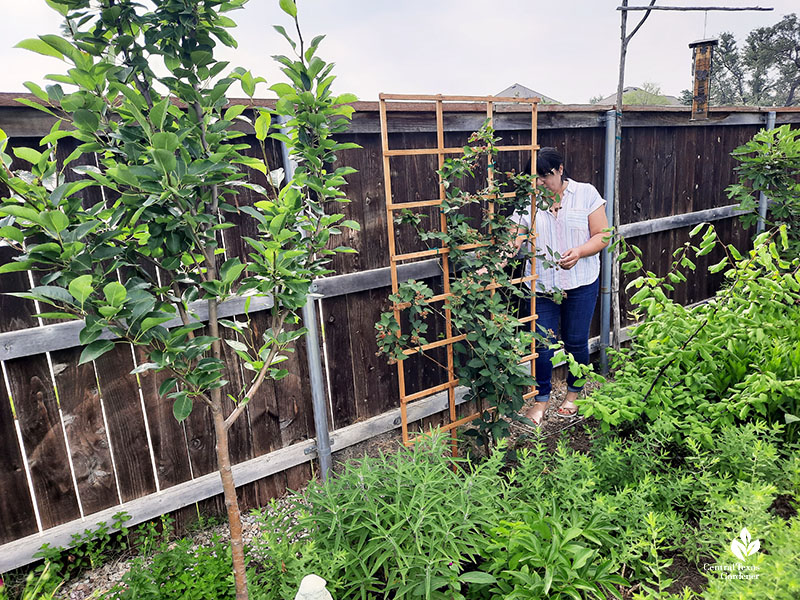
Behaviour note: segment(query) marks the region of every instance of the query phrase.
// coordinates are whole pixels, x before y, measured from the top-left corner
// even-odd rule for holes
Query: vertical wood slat
[[[159,373],[149,370],[138,374],[148,424],[159,485],[162,490],[191,479],[190,463],[184,428],[174,417],[172,409],[172,401],[158,394],[159,387],[168,376],[165,372]],[[139,346],[136,350],[136,364],[142,364],[148,361],[143,349]]]
[[[94,368],[91,363],[79,365],[80,348],[54,352],[51,356],[61,408],[79,495],[84,515],[89,515],[119,503],[119,499],[113,463]]]
[[[9,379],[10,391],[16,408],[42,525],[44,529],[81,517],[61,421],[47,359],[45,354],[11,360],[6,363]]]
[[[105,406],[111,444],[118,478],[120,495],[124,502],[143,496],[156,491],[155,477],[146,427],[139,394],[139,388],[136,376],[130,373],[135,368],[131,346],[126,343],[118,343],[112,350],[95,360],[96,370],[100,388],[100,393]]]
[[[0,379],[0,455],[2,459],[0,463],[0,531],[0,544],[4,544],[37,532],[38,529],[24,465],[22,451],[19,446],[18,439],[10,402],[4,383]]]
[[[23,459],[24,449],[20,447],[10,398],[4,381],[0,372],[0,454],[3,458],[0,462],[0,530],[0,544],[37,532],[38,528]],[[0,275],[0,332],[27,328],[31,320],[24,315],[29,314],[32,303],[6,294],[6,292],[20,291],[28,287],[25,273],[14,272]],[[9,262],[16,253],[9,247],[0,247],[0,265]]]

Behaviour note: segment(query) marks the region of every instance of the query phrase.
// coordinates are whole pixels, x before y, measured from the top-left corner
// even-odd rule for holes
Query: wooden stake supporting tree
[[[517,336],[519,323],[524,321],[532,329],[535,316],[518,321],[508,314],[507,294],[522,296],[522,291],[514,287],[536,280],[535,267],[529,276],[511,277],[504,271],[510,261],[522,262],[531,256],[515,257],[512,249],[517,226],[507,217],[496,210],[501,203],[505,213],[530,209],[534,193],[532,177],[528,174],[511,175],[515,191],[502,191],[510,185],[496,181],[496,157],[499,152],[528,152],[534,165],[537,146],[536,132],[538,99],[459,96],[422,96],[381,94],[380,113],[393,307],[376,326],[379,347],[397,363],[403,442],[409,445],[408,404],[446,390],[448,395],[449,421],[441,430],[450,431],[455,442],[455,427],[481,418],[492,423],[483,431],[496,439],[507,433],[507,424],[497,418],[503,414],[515,418],[525,399],[534,395],[534,351],[532,336]],[[396,105],[408,102],[428,102],[436,118],[436,146],[427,148],[390,148],[387,118],[387,102]],[[414,156],[437,156],[438,198],[397,202],[392,193],[392,158]],[[530,106],[531,124],[530,144],[496,146],[491,127],[498,102]],[[485,106],[486,121],[483,129],[472,136],[465,147],[446,147],[444,121],[445,107],[454,103],[468,104],[473,113],[477,102]],[[423,354],[438,348],[445,348],[446,362],[435,361],[446,371],[446,381],[412,393],[408,392],[404,359],[415,354]],[[435,295],[425,283],[412,281],[401,283],[397,269],[403,263],[436,257],[441,261],[442,292]],[[414,224],[422,239],[432,243],[426,250],[405,253],[398,250],[394,225],[403,222]],[[494,409],[457,418],[455,388],[461,383],[470,386],[469,398]],[[453,182],[460,177],[470,177],[477,168],[485,169],[486,186],[478,192],[466,193]],[[444,321],[444,332],[440,339],[427,341],[425,316],[436,312]],[[420,217],[414,211],[438,208],[438,227],[426,232],[419,227]],[[496,332],[493,353],[470,353],[488,331]],[[471,204],[481,206],[481,226],[472,227],[462,213]],[[465,302],[475,302],[474,322],[466,323],[464,317]],[[401,313],[407,309],[411,330],[404,333]],[[479,292],[488,292],[485,306],[476,299]],[[532,231],[527,234],[531,244],[536,234]],[[535,314],[534,300],[530,299],[531,314]],[[468,383],[467,378],[470,369],[476,370]],[[456,156],[465,160],[448,160]],[[500,364],[508,360],[505,370]]]

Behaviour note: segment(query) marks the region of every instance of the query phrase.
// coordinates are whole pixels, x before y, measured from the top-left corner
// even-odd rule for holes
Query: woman
[[[538,152],[536,165],[537,186],[543,186],[553,194],[555,200],[549,210],[536,209],[535,218],[536,244],[536,330],[553,343],[560,332],[566,350],[581,364],[589,364],[588,340],[589,330],[598,294],[600,263],[598,253],[608,245],[606,229],[608,225],[604,207],[606,202],[591,184],[577,182],[564,176],[564,159],[556,149],[547,147]],[[525,414],[538,426],[541,422],[550,398],[553,350],[537,345],[536,372],[537,389],[536,402]],[[583,387],[575,385],[576,377],[569,374],[567,378],[567,394],[556,414],[565,417],[575,416],[578,411],[575,401]],[[517,248],[524,243],[531,225],[530,207],[524,214],[515,213],[511,218],[519,225],[517,231]],[[564,295],[559,305],[552,299],[556,290]],[[524,301],[521,317],[529,315],[530,304]],[[525,267],[525,276],[531,275],[530,262]],[[545,269],[544,261],[556,265]]]

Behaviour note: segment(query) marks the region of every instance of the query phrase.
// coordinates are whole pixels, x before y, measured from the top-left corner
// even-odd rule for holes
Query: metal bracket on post
[[[758,218],[757,223],[756,234],[760,234],[764,231],[768,204],[768,198],[762,191],[759,195]],[[766,129],[771,130],[775,128],[776,120],[776,110],[766,112]]]
[[[315,299],[316,283],[311,283],[310,293],[302,310],[303,324],[307,331],[305,336],[307,349],[307,360],[309,369],[312,397],[313,414],[317,444],[314,448],[319,461],[321,474],[323,481],[328,479],[331,469],[331,445],[328,427],[328,416],[327,399],[325,393],[316,310],[314,303]],[[285,143],[280,141],[281,153],[287,181],[292,178],[295,167]],[[285,122],[285,118],[281,115],[280,122],[282,126]],[[282,129],[282,133],[287,133]]]
[[[601,253],[600,320],[600,354],[601,372],[605,375],[608,371],[608,362],[607,349],[610,344],[611,288],[611,255],[608,248],[604,248]],[[614,208],[615,139],[616,115],[616,110],[606,111],[605,124],[606,131],[605,142],[604,184],[604,196],[606,200],[606,213],[609,226],[613,228],[617,225],[613,222]]]

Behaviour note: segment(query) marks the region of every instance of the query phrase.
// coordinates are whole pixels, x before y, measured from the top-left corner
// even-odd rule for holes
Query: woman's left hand
[[[568,270],[572,268],[578,261],[581,257],[580,251],[576,248],[571,248],[564,253],[561,257],[558,263],[561,268]]]

